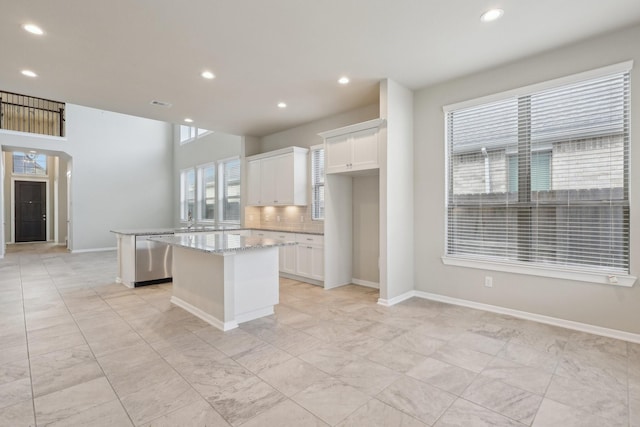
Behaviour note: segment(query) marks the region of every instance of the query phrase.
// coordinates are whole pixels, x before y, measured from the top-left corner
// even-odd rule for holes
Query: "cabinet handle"
[[[306,247],[309,249],[313,249],[313,247],[309,246]]]
[[[313,241],[313,239],[312,238],[308,238],[305,240],[309,241]]]

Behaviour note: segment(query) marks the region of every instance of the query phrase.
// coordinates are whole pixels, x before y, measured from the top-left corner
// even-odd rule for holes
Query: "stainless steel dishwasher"
[[[150,238],[173,236],[169,233],[168,235],[136,236],[135,265],[135,285],[137,286],[165,282],[172,280],[172,247],[166,243],[150,240]]]

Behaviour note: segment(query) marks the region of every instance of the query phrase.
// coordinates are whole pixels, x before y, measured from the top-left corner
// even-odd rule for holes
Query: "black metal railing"
[[[9,130],[55,136],[65,136],[65,103],[47,99],[28,96],[4,91],[0,91],[0,129],[4,129]]]

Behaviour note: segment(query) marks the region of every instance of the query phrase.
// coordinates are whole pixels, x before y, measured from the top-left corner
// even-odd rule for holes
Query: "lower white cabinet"
[[[258,237],[289,241],[297,241],[297,245],[284,246],[279,248],[279,271],[285,273],[320,281],[324,281],[324,255],[323,236],[317,235],[283,232],[257,230],[253,230],[252,235]]]
[[[296,245],[291,245],[289,246],[284,246],[279,248],[279,268],[280,272],[292,274],[296,274]],[[288,240],[295,241],[295,234],[293,233],[272,232],[273,236],[272,237],[279,240]]]
[[[298,275],[321,281],[324,280],[324,255],[323,236],[303,234],[296,234],[296,241],[299,243],[296,245],[297,253],[297,260],[296,269]]]

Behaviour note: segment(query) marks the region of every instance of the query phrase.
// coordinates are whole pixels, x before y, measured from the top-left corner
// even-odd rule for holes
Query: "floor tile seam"
[[[617,421],[603,415],[599,412],[595,412],[575,406],[575,405],[559,401],[555,399],[549,397],[545,395],[543,399],[546,399],[552,401],[557,404],[569,407],[577,411],[588,414],[590,416],[594,416],[604,420],[613,421]],[[629,413],[628,408],[629,410],[629,405],[625,405],[627,408],[627,422],[631,423],[630,422]]]
[[[38,426],[37,425],[37,415],[35,405],[35,394],[34,389],[31,362],[31,358],[29,342],[27,333],[26,311],[24,305],[24,288],[22,284],[22,268],[21,264],[19,268],[20,274],[20,287],[22,298],[23,317],[25,337],[26,345],[28,366],[29,372],[29,376],[31,396],[31,404],[33,416],[34,425]]]
[[[573,375],[569,374],[565,375],[555,372],[552,374],[552,378],[557,377],[570,380],[577,381],[583,383],[597,382],[600,384],[600,388],[605,390],[611,392],[611,394],[618,393],[627,393],[629,386],[629,378],[626,374],[624,379],[621,383],[618,378],[607,373],[608,379],[615,382],[617,382],[621,385],[618,387],[603,383],[602,381],[598,381],[592,378],[587,377],[580,373]]]
[[[456,401],[459,399],[471,404],[478,406],[484,409],[500,416],[506,418],[524,426],[528,426],[533,425],[533,421],[531,424],[527,424],[522,421],[518,420],[496,410],[485,406],[479,403],[472,401],[467,398],[461,396],[456,399]],[[534,420],[537,415],[540,407],[544,398],[543,396],[534,414]],[[447,412],[445,411],[443,415]]]
[[[536,393],[516,385],[510,384],[498,378],[494,378],[489,376],[484,376],[498,382],[509,387],[515,388],[521,391],[537,396],[544,398],[551,383],[553,376],[551,373],[551,377],[543,393]],[[476,380],[480,376],[484,374],[489,367],[487,366],[480,372],[476,376],[472,382]],[[538,369],[524,365],[518,364],[522,367],[527,368]],[[465,389],[464,392],[472,384],[470,383]],[[505,360],[497,356],[494,357]]]
[[[341,419],[337,423],[332,424],[328,421],[325,421],[323,418],[312,413],[316,417],[322,421],[329,425],[336,425],[343,421],[369,402],[373,399],[375,399],[378,393],[374,396],[364,393],[355,387],[343,381],[331,374],[325,372],[329,377],[324,379],[320,381],[329,381],[329,380],[337,382],[344,386],[350,387],[363,394],[367,396],[367,400],[361,405],[356,408]],[[307,411],[311,413],[310,411],[295,400],[294,397],[315,386],[318,383],[316,382],[295,393],[290,396],[287,396],[283,393],[276,389],[280,393],[288,399],[290,400]],[[393,380],[392,384],[396,382]]]
[[[209,402],[206,396],[202,395],[193,385],[173,364],[160,354],[156,348],[144,337],[124,318],[116,311],[110,308],[114,313],[124,321],[152,350],[157,356],[170,366],[174,373],[182,379],[189,387],[192,390],[196,393],[210,405],[214,411],[220,415],[223,419],[231,424],[228,420],[213,407]],[[134,426],[136,425],[131,418],[128,412],[122,403],[121,399],[127,396],[121,396],[114,390],[114,392],[120,401],[124,409]],[[214,349],[219,350],[205,341],[192,331],[185,329],[186,333],[193,335],[206,344],[211,345]],[[168,414],[164,414],[154,419],[156,419]],[[176,409],[176,411],[183,408],[183,407]],[[234,359],[235,364],[237,363]],[[241,366],[243,365],[237,364]]]
[[[65,307],[73,319],[75,324],[83,338],[83,339],[100,370],[103,376],[109,385],[116,398],[127,415],[128,418],[135,427],[133,420],[128,412],[124,406],[121,400],[109,378],[106,374],[102,366],[99,362],[97,358],[93,349],[89,343],[85,334],[80,327],[75,318],[71,313],[59,290],[56,285],[56,289]],[[35,415],[35,397],[34,400],[34,417]],[[37,426],[37,419],[36,424]]]

